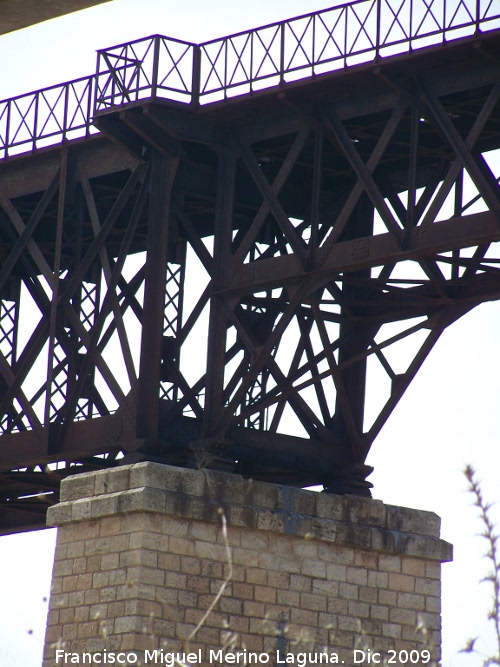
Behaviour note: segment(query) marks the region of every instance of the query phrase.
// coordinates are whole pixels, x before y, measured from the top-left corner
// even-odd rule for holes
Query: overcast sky
[[[500,487],[498,483],[500,415],[499,402],[500,353],[499,348],[500,304],[484,304],[451,327],[442,337],[375,444],[367,462],[376,467],[371,479],[375,485],[374,496],[389,503],[434,511],[442,517],[442,537],[455,545],[455,561],[443,566],[443,646],[445,667],[480,666],[480,658],[457,653],[468,637],[481,634],[483,651],[493,648],[485,620],[490,599],[487,585],[477,583],[486,572],[487,564],[481,556],[485,546],[475,534],[481,530],[468,496],[462,471],[466,462],[476,466],[483,481],[486,496],[492,501],[500,500]],[[0,99],[94,72],[96,49],[156,33],[197,42],[327,7],[328,2],[289,0],[253,0],[250,4],[223,0],[174,0],[116,0],[105,5],[0,37],[0,62],[6,64],[0,75]],[[5,667],[40,667],[41,657],[55,530],[0,538],[0,666]]]

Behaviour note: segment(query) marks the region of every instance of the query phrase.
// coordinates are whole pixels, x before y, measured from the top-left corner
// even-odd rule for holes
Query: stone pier
[[[378,500],[319,493],[244,479],[237,475],[204,470],[196,471],[147,462],[67,478],[62,484],[60,503],[49,510],[48,521],[58,532],[43,667],[68,664],[173,664],[171,653],[192,653],[179,659],[192,665],[255,664],[280,665],[280,660],[291,659],[333,663],[336,657],[347,665],[379,653],[382,659],[408,651],[407,663],[426,661],[428,650],[433,661],[440,658],[440,567],[453,556],[451,546],[439,538],[440,519],[433,513],[386,505]]]

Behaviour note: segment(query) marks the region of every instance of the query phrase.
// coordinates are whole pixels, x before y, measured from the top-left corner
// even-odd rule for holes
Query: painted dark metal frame
[[[338,78],[333,95],[329,78],[304,80],[300,85],[203,109],[203,113],[150,98],[102,111],[94,118],[102,135],[3,163],[0,173],[0,371],[0,530],[6,532],[42,526],[45,508],[57,500],[58,481],[67,474],[147,458],[181,465],[218,467],[258,478],[299,485],[319,483],[332,492],[369,494],[367,455],[372,444],[444,329],[479,303],[500,298],[500,279],[495,242],[500,239],[500,185],[483,154],[499,146],[500,90],[494,31],[485,49],[465,38],[452,43],[449,60],[429,68],[440,60],[432,49],[345,73],[346,95]],[[365,403],[369,365],[377,361],[388,385],[375,415],[369,423]],[[194,332],[206,345],[206,362],[195,374],[186,367],[187,343]],[[186,304],[191,255],[204,267],[206,278],[194,303]],[[29,293],[41,316],[27,334],[22,330],[21,293]],[[397,369],[390,352],[402,340],[413,344],[407,367]],[[46,368],[34,384],[33,368],[46,349]],[[462,183],[467,173],[478,194],[467,197]],[[452,192],[453,212],[442,219],[442,206]],[[134,341],[129,315],[139,324],[140,342]],[[454,55],[467,63],[456,77]],[[132,272],[127,264],[131,256],[142,257]],[[290,332],[294,341],[283,351]]]

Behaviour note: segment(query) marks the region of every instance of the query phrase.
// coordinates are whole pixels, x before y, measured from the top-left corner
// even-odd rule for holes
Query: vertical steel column
[[[177,403],[178,395],[178,387],[172,374],[171,367],[178,371],[180,363],[180,347],[178,338],[182,323],[182,312],[184,297],[184,289],[186,265],[186,243],[181,243],[176,249],[175,261],[170,261],[167,266],[162,349],[162,367],[160,391],[160,397]]]
[[[61,152],[61,161],[59,183],[59,190],[55,236],[54,255],[52,274],[52,283],[50,287],[52,291],[50,313],[46,393],[44,416],[46,442],[48,448],[50,440],[49,425],[54,412],[53,395],[53,383],[57,374],[56,352],[59,345],[57,338],[58,320],[60,315],[59,304],[62,244],[63,240],[63,228],[65,216],[65,204],[68,164],[68,150],[64,148]]]
[[[219,420],[222,412],[227,326],[227,315],[222,301],[215,293],[224,286],[224,273],[229,264],[234,198],[234,189],[236,160],[237,156],[234,149],[220,149],[219,159],[214,232],[214,266],[212,278],[212,290],[207,347],[208,351],[207,358],[206,393],[203,432],[204,437],[212,435],[215,425]]]
[[[17,343],[19,328],[19,321],[21,282],[13,278],[3,286],[0,297],[0,398],[2,398],[7,387],[6,373],[13,368],[17,358]],[[11,429],[14,423],[13,416],[10,412],[0,415],[0,434],[7,432]]]
[[[356,363],[349,365],[340,372],[341,386],[337,386],[337,397],[335,415],[335,437],[344,443],[345,466],[340,466],[338,472],[325,487],[328,491],[336,493],[354,493],[364,495],[370,495],[369,489],[372,485],[364,479],[372,470],[364,464],[364,455],[362,447],[366,385],[367,360],[364,358]],[[340,367],[358,354],[365,351],[374,332],[368,331],[366,323],[361,323],[362,313],[356,300],[366,298],[366,292],[359,289],[353,282],[357,278],[366,278],[370,276],[370,269],[344,274],[344,284],[342,290],[343,304],[341,314],[342,318],[339,331],[338,363]],[[356,238],[373,234],[374,208],[367,196],[362,195],[352,217],[352,236]]]
[[[179,160],[178,156],[165,156],[154,150],[151,159],[151,170],[147,249],[141,345],[137,400],[136,432],[139,438],[156,438],[158,434],[158,422],[162,348],[166,282],[168,238],[170,215],[170,207],[172,187]]]

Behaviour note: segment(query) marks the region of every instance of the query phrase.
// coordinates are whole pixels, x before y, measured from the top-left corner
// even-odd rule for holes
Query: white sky
[[[375,444],[368,462],[376,467],[371,479],[375,485],[374,496],[389,503],[434,511],[442,517],[442,537],[455,544],[455,561],[443,567],[443,663],[445,667],[479,666],[482,661],[476,656],[457,654],[468,637],[480,635],[486,639],[480,646],[485,652],[495,649],[488,637],[486,618],[489,601],[487,585],[478,583],[488,567],[481,555],[485,547],[476,535],[481,529],[465,489],[466,483],[461,471],[467,462],[477,467],[487,496],[490,501],[500,500],[500,487],[498,483],[500,414],[499,401],[500,354],[498,344],[500,304],[485,304],[452,326],[442,337]],[[95,66],[95,50],[155,33],[198,42],[327,7],[326,0],[255,0],[251,3],[239,3],[226,0],[173,0],[115,0],[108,4],[0,37],[0,99],[93,73]],[[55,530],[0,538],[0,666],[5,667],[40,667],[45,622]],[[493,509],[500,523],[499,510]]]

